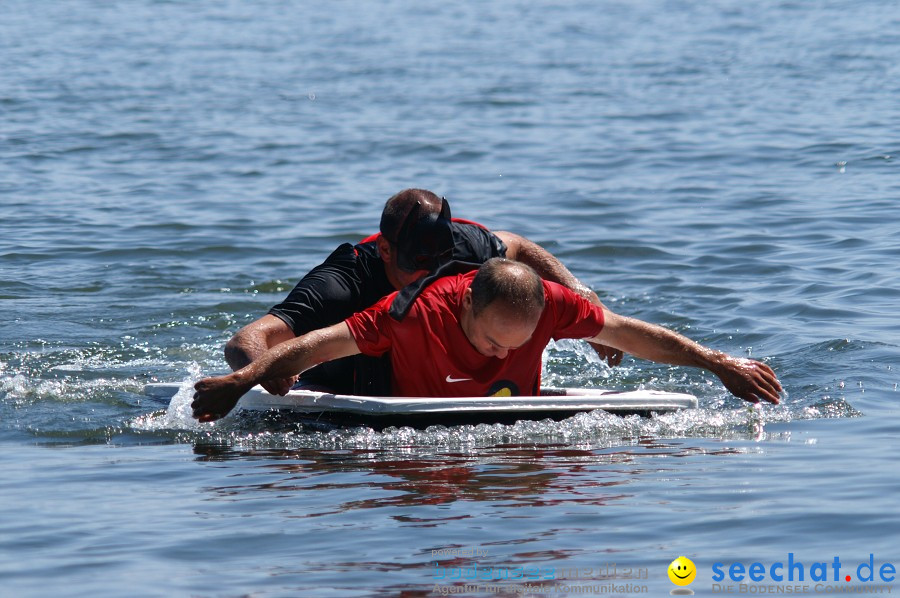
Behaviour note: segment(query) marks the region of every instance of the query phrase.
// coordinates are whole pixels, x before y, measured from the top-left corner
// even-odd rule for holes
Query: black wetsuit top
[[[395,290],[388,280],[382,259],[378,254],[375,241],[367,241],[356,245],[342,244],[326,260],[303,277],[283,302],[271,308],[268,313],[282,319],[297,336],[341,322],[353,314],[364,310]],[[379,358],[357,355],[321,364],[302,374],[302,382],[326,386],[334,393],[390,396],[390,365],[388,356]],[[493,257],[505,257],[507,247],[498,237],[478,225],[453,221],[452,226],[454,241],[453,260],[481,263]]]

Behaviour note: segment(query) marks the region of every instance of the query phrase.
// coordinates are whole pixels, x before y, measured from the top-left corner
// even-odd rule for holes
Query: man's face
[[[381,255],[385,265],[385,270],[389,281],[395,289],[399,290],[429,274],[429,270],[424,269],[411,272],[401,269],[398,265],[397,247],[389,242],[382,236],[377,240],[380,255]]]
[[[462,326],[465,334],[470,342],[477,351],[484,356],[505,359],[508,355],[510,350],[517,349],[528,342],[537,326],[540,314],[530,320],[522,320],[510,315],[503,305],[493,303],[487,306],[476,316],[471,309],[471,300],[467,304],[464,300],[464,310],[468,309],[468,316],[464,316]]]

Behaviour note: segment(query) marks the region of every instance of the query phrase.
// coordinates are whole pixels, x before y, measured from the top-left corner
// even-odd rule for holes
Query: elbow
[[[268,348],[264,338],[259,338],[258,333],[255,332],[252,327],[246,326],[236,333],[224,346],[224,357],[229,366],[235,371],[244,367],[253,361]]]
[[[250,362],[240,340],[240,333],[233,336],[225,345],[223,351],[225,360],[233,370],[239,369]]]
[[[500,239],[506,247],[506,258],[519,261],[518,256],[524,240],[524,238],[514,233],[506,231],[492,231],[494,235]]]

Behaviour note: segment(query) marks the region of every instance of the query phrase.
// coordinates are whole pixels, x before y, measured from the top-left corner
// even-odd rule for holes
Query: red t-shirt
[[[404,319],[399,323],[387,313],[396,293],[387,296],[369,308],[345,320],[360,351],[365,355],[378,356],[390,351],[393,372],[392,389],[396,396],[423,397],[501,396],[534,395],[539,394],[542,352],[550,339],[571,338],[591,338],[601,331],[604,321],[602,309],[556,283],[543,281],[545,292],[545,307],[531,339],[521,347],[510,350],[506,358],[487,357],[478,352],[465,336],[459,321],[463,296],[475,275],[474,271],[466,274],[439,279],[421,293]]]

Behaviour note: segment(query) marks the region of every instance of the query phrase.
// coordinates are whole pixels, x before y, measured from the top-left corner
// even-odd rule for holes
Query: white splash
[[[200,376],[200,366],[196,363],[189,366],[189,376],[181,382],[177,393],[172,397],[166,410],[152,413],[137,418],[130,424],[133,429],[144,431],[175,431],[179,430],[202,431],[209,431],[215,425],[211,423],[201,423],[193,418],[191,406],[194,392],[193,385]]]

